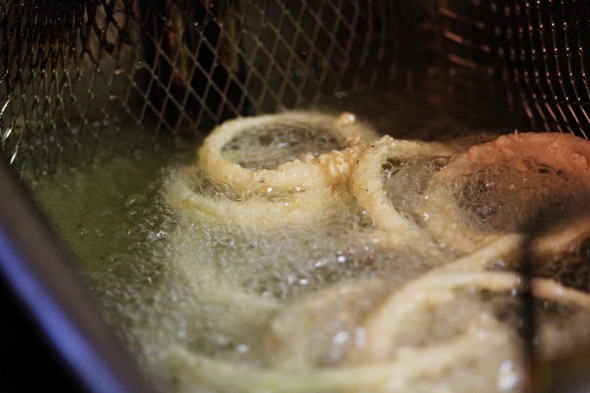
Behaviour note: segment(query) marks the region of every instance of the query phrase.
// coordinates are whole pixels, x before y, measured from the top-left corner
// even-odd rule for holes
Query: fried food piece
[[[433,175],[425,192],[422,214],[428,216],[424,226],[438,241],[461,252],[468,253],[474,251],[495,234],[514,232],[529,232],[545,221],[550,221],[580,203],[584,203],[590,192],[590,142],[572,135],[556,133],[515,133],[508,135],[503,135],[493,141],[473,146],[466,152],[457,156],[445,167]]]
[[[213,130],[199,150],[199,166],[215,181],[227,184],[236,189],[267,196],[282,193],[330,187],[347,178],[351,166],[358,154],[358,147],[377,138],[377,133],[368,125],[357,120],[353,114],[345,112],[337,116],[311,112],[286,112],[280,114],[240,118],[226,122]],[[263,152],[266,157],[261,164],[258,157],[250,157],[257,154],[247,153],[254,148],[254,153]],[[240,143],[239,138],[248,138],[248,143]],[[267,159],[274,154],[274,160]]]

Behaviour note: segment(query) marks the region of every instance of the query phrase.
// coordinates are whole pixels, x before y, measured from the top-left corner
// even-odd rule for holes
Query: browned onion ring
[[[463,185],[462,176],[466,179],[475,169],[477,165],[488,165],[504,163],[519,171],[529,170],[531,159],[536,165],[549,167],[566,175],[568,180],[577,181],[585,186],[587,190],[575,190],[590,192],[590,142],[569,134],[553,133],[516,133],[500,136],[496,140],[471,147],[466,153],[460,155],[443,169],[434,174],[425,193],[424,214],[428,218],[425,222],[425,226],[439,242],[466,253],[472,252],[495,235],[476,231],[470,228],[464,217],[463,211],[455,199],[452,191],[447,188],[458,180]]]

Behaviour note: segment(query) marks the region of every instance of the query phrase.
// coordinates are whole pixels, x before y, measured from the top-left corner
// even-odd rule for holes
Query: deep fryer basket
[[[288,107],[349,108],[375,120],[380,130],[396,135],[430,138],[446,133],[492,128],[570,132],[586,138],[590,128],[590,91],[588,76],[590,64],[590,4],[582,0],[419,0],[412,2],[397,0],[323,0],[319,1],[263,0],[88,0],[77,2],[41,0],[27,1],[5,0],[0,5],[0,137],[3,153],[13,172],[25,177],[50,171],[57,165],[76,166],[92,160],[96,146],[111,145],[116,155],[131,151],[137,140],[124,132],[128,126],[139,127],[152,137],[162,133],[185,135],[202,133],[229,117],[272,112]],[[37,271],[37,258],[57,271],[66,258],[59,250],[54,258],[24,255],[12,261],[11,245],[20,241],[10,238],[1,254],[4,278],[32,312],[35,322],[47,333],[52,329],[35,311],[36,299],[28,297],[8,268],[16,265]],[[20,204],[27,196],[6,192],[21,187],[10,180],[1,195],[0,206],[25,212],[35,207]],[[14,218],[5,218],[0,224],[3,233],[18,231],[17,238],[44,224],[35,219],[21,229],[14,225]],[[53,272],[38,273],[37,278],[49,286]],[[107,354],[100,361],[113,372],[112,356]],[[582,373],[567,380],[581,380],[581,386],[590,386]],[[59,291],[48,294],[63,304]],[[65,305],[65,312],[77,312]],[[89,335],[89,345],[97,345]],[[8,179],[15,174],[0,174]],[[77,280],[69,275],[62,280]],[[85,385],[94,386],[89,378]]]

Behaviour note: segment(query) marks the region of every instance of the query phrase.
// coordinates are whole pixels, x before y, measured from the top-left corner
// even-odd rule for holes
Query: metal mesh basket
[[[382,131],[397,135],[428,138],[485,128],[500,128],[570,132],[587,138],[590,132],[590,90],[588,72],[590,65],[590,3],[582,0],[364,0],[87,0],[79,2],[43,0],[0,0],[0,148],[17,170],[51,168],[63,159],[69,166],[90,160],[98,147],[111,146],[114,154],[131,149],[137,142],[138,134],[127,130],[138,127],[144,135],[193,135],[205,132],[219,122],[234,116],[274,112],[284,108],[319,107],[355,110],[370,118]]]
[[[35,1],[31,2],[7,1],[0,5],[0,51],[3,55],[0,66],[0,128],[4,150],[15,162],[53,162],[71,147],[82,157],[89,155],[88,149],[80,152],[81,140],[91,139],[89,146],[124,140],[126,126],[137,125],[154,134],[164,131],[174,133],[205,130],[224,119],[238,115],[273,111],[283,107],[296,107],[316,102],[323,96],[333,97],[372,88],[389,80],[393,71],[396,43],[394,4],[384,0],[360,2],[350,0],[309,2],[243,0],[239,1],[170,1],[91,0],[82,2]],[[107,130],[118,137],[104,138]]]
[[[73,3],[37,0],[29,2],[11,0],[0,3],[0,129],[3,151],[21,168],[27,163],[53,163],[61,156],[76,162],[90,156],[95,145],[134,146],[124,129],[136,125],[149,132],[192,133],[205,131],[226,118],[331,102],[342,108],[378,95],[365,106],[371,109],[376,101],[383,106],[372,115],[383,118],[382,125],[390,133],[398,132],[400,123],[414,134],[427,117],[431,129],[451,126],[528,128],[572,132],[585,137],[590,125],[588,76],[588,3],[581,1],[505,1],[447,0],[407,2],[379,0],[360,2],[351,0],[295,1],[267,0],[214,1],[93,0]]]
[[[506,63],[505,72],[508,78],[517,85],[515,101],[519,103],[537,128],[574,133],[587,138],[590,130],[590,87],[587,74],[590,68],[590,4],[585,1],[532,1],[500,2],[492,8],[496,15],[498,22],[495,32],[500,41],[500,56]]]

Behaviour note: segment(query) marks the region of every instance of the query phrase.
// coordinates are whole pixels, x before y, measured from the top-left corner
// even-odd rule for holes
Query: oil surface
[[[25,179],[34,197],[70,253],[78,271],[97,301],[103,305],[106,320],[124,339],[129,345],[130,349],[141,357],[142,346],[137,334],[148,324],[147,315],[149,305],[153,303],[167,269],[162,253],[166,248],[165,241],[174,224],[161,198],[161,189],[166,168],[174,161],[190,159],[195,140],[182,140],[166,136],[155,139],[134,128],[129,128],[127,132],[134,135],[139,142],[134,150],[116,155],[107,147],[98,146],[93,160],[74,167],[64,165],[47,174],[26,174]]]
[[[135,151],[112,157],[110,152],[99,150],[94,163],[72,168],[57,168],[55,173],[28,180],[34,195],[73,255],[91,291],[104,306],[107,319],[167,391],[176,391],[178,378],[189,385],[190,391],[223,392],[224,374],[241,375],[240,367],[224,369],[225,362],[246,367],[246,371],[265,381],[264,369],[275,366],[280,371],[297,372],[362,363],[362,355],[353,353],[363,345],[363,329],[359,323],[392,291],[429,270],[453,261],[458,256],[450,250],[416,248],[412,243],[391,249],[372,230],[372,221],[344,186],[331,189],[329,218],[307,226],[281,226],[263,231],[233,226],[205,215],[197,219],[170,210],[165,197],[177,167],[193,166],[199,141],[164,138],[142,142]],[[459,300],[428,312],[411,314],[397,332],[402,346],[418,350],[443,343],[463,333],[463,326],[480,326],[480,335],[509,331],[505,337],[484,339],[482,345],[500,348],[488,362],[463,360],[453,366],[445,382],[453,386],[466,386],[473,391],[518,391],[519,348],[516,326],[522,323],[517,295],[509,298],[463,289]],[[446,166],[448,157],[388,162],[382,168],[382,182],[388,197],[411,222],[419,223],[425,218],[417,213],[428,178]],[[458,207],[463,196],[474,199],[477,213],[497,201],[477,188],[459,188]],[[217,189],[197,174],[193,189],[209,198],[228,195],[223,187]],[[198,372],[209,367],[219,373],[218,388],[198,390],[205,378]],[[302,146],[296,142],[278,156],[269,156],[273,164],[286,160]],[[416,391],[427,391],[439,382],[432,376],[415,383]],[[476,134],[456,145],[466,147],[486,137]],[[281,141],[264,141],[259,150],[272,149]],[[568,337],[552,335],[558,349]],[[191,354],[179,364],[178,352]],[[465,380],[465,369],[478,377]],[[548,317],[549,329],[555,320]]]

